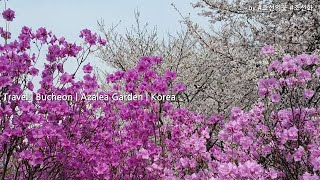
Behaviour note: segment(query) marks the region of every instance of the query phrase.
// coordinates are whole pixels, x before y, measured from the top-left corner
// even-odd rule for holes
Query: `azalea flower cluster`
[[[255,179],[259,178],[264,179],[319,179],[319,129],[320,131],[319,117],[320,109],[318,105],[319,97],[319,57],[315,55],[302,54],[294,57],[286,55],[280,60],[273,61],[269,66],[270,76],[258,82],[258,92],[261,98],[259,102],[255,104],[251,110],[246,112],[234,107],[228,121],[219,133],[218,138],[223,143],[212,148],[214,158],[219,162],[217,165],[219,177],[230,179],[235,179],[244,178]],[[262,53],[267,54],[271,54],[262,49]],[[241,169],[245,166],[245,170]]]
[[[319,179],[320,171],[320,151],[319,140],[320,132],[318,99],[320,66],[319,58],[314,55],[303,54],[295,57],[286,56],[281,60],[273,62],[269,67],[270,77],[258,81],[258,92],[261,98],[249,111],[244,111],[239,108],[233,108],[230,117],[225,118],[220,115],[206,117],[175,106],[178,102],[160,101],[145,98],[141,100],[122,101],[106,100],[57,101],[37,100],[29,101],[0,99],[0,174],[3,179],[212,179]],[[106,77],[106,81],[113,88],[106,90],[102,90],[93,71],[91,64],[87,63],[83,66],[89,54],[98,47],[106,44],[106,40],[87,29],[80,31],[80,37],[84,39],[83,46],[67,42],[64,37],[59,38],[45,28],[40,28],[35,31],[27,27],[23,27],[17,40],[8,41],[9,36],[1,36],[6,40],[0,46],[0,98],[6,94],[21,95],[27,91],[44,95],[54,94],[59,95],[94,94],[107,95],[127,93],[145,96],[149,94],[174,94],[178,96],[186,90],[186,86],[176,81],[177,74],[170,70],[160,73],[155,70],[163,61],[160,57],[152,56],[142,57],[135,67],[126,71],[118,71]],[[42,48],[47,48],[43,71],[35,68]],[[65,72],[65,61],[74,61],[79,64],[75,72]],[[7,9],[2,14],[5,21],[12,21],[15,16],[14,11]],[[33,78],[41,75],[40,87],[36,90]],[[76,80],[75,75],[81,67],[84,74],[82,80]],[[273,54],[274,48],[268,45],[261,53]],[[36,47],[40,52],[33,53]]]
[[[31,101],[15,100],[7,100],[1,98],[0,114],[1,118],[0,129],[0,141],[1,177],[7,179],[109,179],[153,178],[166,177],[180,177],[191,173],[184,172],[184,167],[191,163],[193,168],[192,172],[197,172],[199,162],[191,159],[190,154],[203,162],[210,157],[208,153],[204,154],[208,128],[206,122],[206,118],[190,112],[184,109],[175,109],[170,102],[155,101],[150,99],[135,101],[77,101],[79,102],[36,100]],[[96,76],[92,73],[93,67],[88,63],[82,67],[84,74],[83,79],[79,81],[75,80],[75,75],[85,61],[88,53],[92,53],[96,45],[105,45],[106,41],[88,29],[81,31],[80,36],[85,42],[83,46],[67,42],[64,37],[59,38],[45,28],[40,28],[35,31],[27,27],[23,27],[17,40],[11,40],[7,37],[4,37],[6,43],[0,46],[0,94],[2,98],[6,94],[19,96],[26,92],[37,93],[43,95],[69,95],[98,93],[102,95],[108,95],[124,92],[138,94],[154,93],[158,94],[179,93],[187,88],[181,83],[174,83],[176,76],[175,72],[169,70],[162,74],[157,73],[153,67],[161,63],[162,59],[158,57],[142,57],[137,67],[126,72],[119,71],[107,77],[107,82],[114,84],[114,88],[108,91],[102,91],[99,87]],[[36,68],[40,50],[47,48],[46,60],[43,71]],[[77,72],[66,72],[64,63],[68,60],[78,62]],[[41,75],[40,89],[35,89],[33,78]],[[13,13],[5,9],[4,16],[5,20],[10,21]],[[185,155],[180,147],[184,143]],[[38,48],[39,52],[33,53],[34,48]]]

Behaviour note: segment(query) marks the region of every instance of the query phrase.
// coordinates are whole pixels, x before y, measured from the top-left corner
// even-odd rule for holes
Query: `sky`
[[[8,7],[16,11],[16,18],[14,23],[14,27],[19,29],[26,24],[34,28],[41,27],[46,27],[59,35],[63,35],[71,39],[77,39],[78,35],[74,32],[78,32],[82,29],[87,28],[98,31],[97,21],[103,19],[107,27],[117,23],[121,20],[120,26],[116,30],[120,32],[125,32],[125,28],[130,27],[134,22],[134,10],[139,9],[141,16],[142,22],[148,22],[151,26],[156,26],[161,34],[168,32],[175,32],[180,29],[179,21],[181,18],[177,11],[170,4],[174,3],[179,10],[186,16],[190,13],[196,17],[196,12],[189,3],[195,2],[195,0],[90,0],[92,1],[77,0],[9,0]]]
[[[15,37],[21,29],[25,25],[35,30],[40,27],[45,27],[58,36],[64,36],[69,42],[81,42],[79,35],[80,30],[87,28],[92,30],[98,32],[98,28],[97,21],[103,20],[107,29],[121,21],[116,31],[123,34],[131,25],[135,23],[134,11],[139,9],[142,23],[148,22],[150,28],[157,26],[157,29],[160,35],[164,35],[168,32],[173,34],[181,29],[181,25],[179,21],[182,19],[178,12],[171,6],[172,2],[184,16],[190,15],[195,21],[204,23],[205,22],[203,18],[197,16],[197,12],[192,8],[191,3],[193,3],[197,0],[89,0],[86,1],[82,0],[9,0],[7,3],[7,7],[13,9],[16,13],[16,18],[10,25],[10,29]],[[105,71],[111,71],[113,70],[96,57],[93,56],[89,58],[93,65],[101,67],[105,67]],[[74,63],[67,64],[67,68],[72,70],[76,68]],[[1,12],[3,9],[3,1],[0,2]]]

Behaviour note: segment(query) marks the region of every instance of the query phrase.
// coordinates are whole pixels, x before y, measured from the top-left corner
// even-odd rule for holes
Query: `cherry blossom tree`
[[[279,58],[286,53],[294,55],[305,53],[319,52],[319,1],[308,1],[304,0],[294,1],[287,0],[283,1],[277,0],[247,0],[243,1],[233,0],[229,1],[223,0],[198,0],[196,3],[192,4],[196,11],[200,10],[199,15],[207,19],[209,28],[203,27],[195,21],[191,17],[181,14],[189,32],[195,40],[201,44],[202,48],[207,50],[206,54],[210,54],[206,62],[207,66],[218,67],[214,71],[215,81],[207,86],[204,95],[214,97],[211,102],[205,102],[213,106],[216,111],[222,108],[224,112],[228,112],[233,105],[248,108],[257,98],[255,82],[266,74],[266,66],[275,58]],[[266,45],[273,45],[276,49],[274,56],[267,59],[262,58],[260,52],[260,48]],[[201,74],[210,74],[212,67],[208,71],[204,70]],[[217,108],[216,105],[221,105],[221,108]]]
[[[285,52],[295,55],[307,52],[317,52],[319,31],[318,26],[319,22],[318,1],[265,1],[251,0],[245,1],[201,0],[193,4],[194,9],[202,11],[198,14],[208,19],[209,28],[204,28],[190,17],[179,12],[186,27],[179,36],[169,35],[169,43],[163,43],[155,30],[148,31],[148,26],[142,26],[138,19],[136,25],[125,34],[113,33],[113,28],[109,31],[104,31],[111,43],[102,51],[102,59],[117,69],[123,69],[130,61],[132,67],[137,61],[140,52],[145,55],[161,55],[166,60],[164,66],[178,70],[178,79],[189,85],[189,89],[185,93],[180,104],[190,109],[204,114],[219,113],[227,114],[232,107],[236,105],[248,109],[254,102],[257,97],[255,82],[266,74],[266,67],[273,58],[281,57]],[[260,48],[271,43],[276,49],[274,57],[267,59],[261,58]]]

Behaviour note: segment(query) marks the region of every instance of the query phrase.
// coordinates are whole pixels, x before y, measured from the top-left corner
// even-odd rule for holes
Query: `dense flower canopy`
[[[84,41],[83,45],[67,42],[64,37],[56,37],[53,33],[42,27],[35,31],[27,27],[23,27],[17,39],[9,41],[11,34],[2,27],[0,33],[5,43],[0,45],[0,157],[0,174],[3,179],[320,179],[320,148],[319,144],[320,130],[318,102],[320,98],[319,91],[320,62],[317,55],[303,54],[296,56],[285,55],[282,59],[273,61],[269,67],[269,76],[258,81],[258,93],[260,97],[250,111],[244,111],[237,107],[233,108],[229,117],[214,115],[207,117],[176,106],[179,101],[179,95],[187,89],[185,85],[176,81],[177,74],[173,70],[168,70],[161,74],[155,69],[162,64],[163,59],[156,56],[143,56],[135,67],[126,71],[118,71],[106,77],[106,83],[111,84],[113,88],[103,91],[91,66],[85,59],[100,46],[104,46],[107,42],[98,35],[87,29],[81,31],[80,36]],[[48,48],[42,71],[35,67],[41,52],[33,52],[33,46]],[[74,61],[79,64],[75,72],[65,72],[65,61]],[[129,93],[142,99],[115,100],[111,97]],[[15,16],[14,10],[6,9],[2,14],[5,21],[12,21]],[[260,52],[266,55],[272,55],[276,49],[267,44]],[[152,99],[151,94],[163,97],[170,95],[178,97],[170,100]],[[80,80],[74,79],[81,66],[85,76]],[[34,77],[41,75],[39,86],[36,90]],[[53,94],[69,98],[53,99]],[[28,92],[32,97],[23,98]],[[41,98],[50,96],[52,99]],[[92,95],[97,95],[93,101]]]

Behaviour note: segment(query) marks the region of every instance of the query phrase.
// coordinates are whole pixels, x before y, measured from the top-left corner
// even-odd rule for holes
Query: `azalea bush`
[[[57,37],[45,28],[34,30],[25,26],[14,41],[8,27],[15,17],[15,11],[6,8],[1,14],[6,22],[5,27],[0,28],[0,34],[3,39],[0,50],[0,174],[2,179],[319,179],[320,172],[319,121],[319,113],[318,102],[320,98],[319,91],[320,62],[318,56],[306,54],[293,57],[288,55],[271,63],[268,76],[258,81],[258,93],[260,97],[250,111],[244,111],[239,108],[233,108],[228,118],[221,115],[204,116],[176,106],[187,87],[176,81],[177,74],[170,69],[160,73],[155,69],[164,61],[158,56],[145,56],[140,58],[136,66],[125,71],[117,71],[107,76],[105,82],[113,88],[103,91],[87,57],[106,43],[105,39],[87,29],[82,30],[79,35],[83,40],[82,44],[69,43],[62,37]],[[52,94],[71,97],[71,99],[36,99],[37,95],[48,96]],[[114,95],[131,94],[141,97],[141,99],[115,100]],[[65,61],[73,61],[78,66],[74,72],[66,71]],[[171,95],[176,97],[169,100],[149,98],[153,95]],[[274,54],[273,46],[265,46],[262,50],[262,54]],[[78,71],[83,71],[83,77],[79,80],[75,79]],[[29,99],[20,98],[25,94],[32,94]],[[42,51],[46,53],[45,60],[40,60]],[[37,68],[37,62],[43,63],[43,69]],[[89,99],[93,94],[103,98]],[[35,77],[40,77],[40,81],[36,82]]]
[[[280,60],[273,61],[269,67],[270,77],[258,81],[258,93],[261,98],[259,102],[249,111],[245,112],[238,108],[233,108],[228,121],[218,135],[219,140],[223,141],[221,146],[216,146],[212,148],[213,155],[218,171],[218,176],[229,179],[248,178],[254,179],[258,178],[283,179],[319,179],[319,109],[318,105],[319,97],[319,79],[320,73],[319,60],[318,56],[314,55],[301,54],[295,57],[287,55]],[[265,54],[272,53],[272,48],[268,46],[262,50]]]
[[[35,31],[27,27],[23,27],[17,39],[12,40],[8,27],[15,17],[15,12],[7,8],[2,14],[6,22],[6,26],[0,30],[5,44],[0,45],[1,69],[0,85],[1,103],[0,113],[1,117],[0,153],[1,165],[0,171],[2,179],[120,179],[143,178],[150,179],[162,177],[180,177],[190,172],[184,172],[184,168],[180,162],[180,158],[192,155],[203,163],[210,159],[208,152],[204,155],[206,138],[208,138],[208,127],[213,124],[204,117],[190,112],[184,109],[176,109],[168,102],[145,98],[150,94],[162,95],[167,94],[178,94],[186,89],[183,84],[173,82],[177,74],[168,70],[163,74],[159,74],[153,69],[163,61],[158,57],[143,57],[136,67],[125,72],[119,71],[108,76],[106,81],[115,85],[108,91],[100,91],[96,76],[92,73],[93,69],[89,62],[82,66],[89,54],[95,51],[97,47],[105,45],[106,41],[94,33],[87,29],[81,31],[79,36],[85,40],[82,45],[67,42],[63,37],[59,38],[44,28],[40,28]],[[112,100],[111,95],[126,93],[143,95],[144,99],[140,100],[126,101]],[[44,97],[51,95],[67,95],[73,97],[73,101],[67,100],[37,99],[38,94]],[[76,99],[79,94],[88,96],[95,94],[111,98],[99,100]],[[74,61],[79,66],[74,73],[65,71],[65,61]],[[42,72],[36,66],[43,49],[47,49]],[[78,82],[75,78],[76,73],[82,69],[85,75]],[[34,77],[38,77],[38,73],[41,77],[40,87],[36,89]],[[21,97],[26,93],[31,94],[32,98],[26,100]],[[197,161],[193,159],[194,167],[196,173]],[[185,150],[181,149],[182,143]]]

